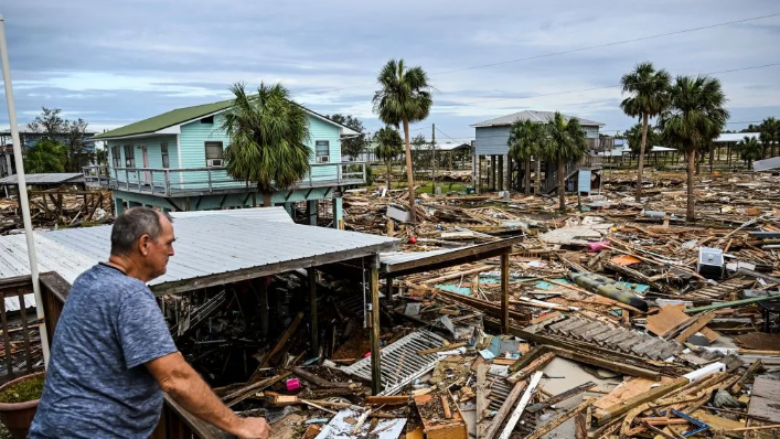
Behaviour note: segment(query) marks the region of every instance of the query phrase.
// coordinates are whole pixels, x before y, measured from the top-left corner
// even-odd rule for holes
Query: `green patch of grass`
[[[42,394],[45,380],[45,375],[39,375],[24,380],[15,384],[8,388],[0,392],[0,402],[5,403],[18,403],[36,400],[40,398]]]

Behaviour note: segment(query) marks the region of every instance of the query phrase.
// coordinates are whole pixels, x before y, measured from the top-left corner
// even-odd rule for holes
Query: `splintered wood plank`
[[[687,328],[679,335],[674,340],[680,343],[684,343],[692,336],[701,330],[715,317],[715,313],[710,312],[705,314],[699,315],[696,319],[696,321]]]
[[[757,377],[754,382],[752,390],[752,395],[771,399],[780,404],[780,381],[772,380],[762,377]]]
[[[665,306],[657,313],[647,317],[647,322],[646,326],[647,330],[663,338],[692,319],[683,311],[684,305],[676,305],[674,306]]]
[[[748,415],[757,417],[765,418],[769,421],[775,423],[780,423],[780,401],[755,395],[750,396],[750,402],[748,408]]]
[[[654,380],[638,377],[632,377],[625,380],[608,394],[600,398],[593,404],[594,408],[602,409],[606,409],[622,402],[630,399],[647,392],[654,386],[667,384],[673,381],[673,378],[663,376],[659,382]]]

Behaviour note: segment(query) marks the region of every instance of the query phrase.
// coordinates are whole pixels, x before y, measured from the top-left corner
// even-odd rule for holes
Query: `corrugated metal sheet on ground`
[[[25,178],[26,184],[54,184],[70,182],[79,182],[83,181],[83,174],[79,173],[43,173],[39,174],[25,174]],[[0,184],[18,184],[18,174],[5,177],[0,180]]]
[[[396,393],[419,377],[433,369],[438,361],[437,354],[419,355],[418,351],[435,348],[442,346],[444,339],[438,335],[428,331],[419,331],[411,333],[392,344],[382,349],[380,354],[382,374],[381,382],[383,390],[379,395],[392,395]],[[367,357],[349,366],[341,367],[345,372],[371,380],[371,358]]]
[[[756,161],[753,162],[753,171],[764,171],[776,169],[780,169],[780,157],[774,157],[768,159]]]
[[[173,225],[176,237],[175,254],[169,261],[167,274],[150,282],[151,286],[247,269],[312,258],[323,257],[337,253],[354,251],[353,257],[391,249],[398,243],[396,239],[320,227],[262,221],[249,217],[243,217],[223,214],[178,218]],[[71,284],[80,273],[98,262],[107,260],[109,255],[111,226],[94,227],[45,232],[36,232],[36,246],[41,272],[55,271]],[[0,237],[0,279],[29,274],[27,250],[23,235]]]

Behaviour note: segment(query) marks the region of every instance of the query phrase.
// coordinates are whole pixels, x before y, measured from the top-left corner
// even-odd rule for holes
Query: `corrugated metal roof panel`
[[[223,210],[203,211],[181,212],[170,212],[174,219],[183,218],[190,218],[204,216],[229,216],[249,218],[261,221],[283,223],[293,224],[294,222],[290,216],[284,208],[280,206],[266,207]]]
[[[57,184],[71,182],[78,182],[83,181],[83,174],[79,173],[42,173],[38,174],[25,174],[26,184]],[[18,184],[18,175],[14,175],[5,177],[0,180],[0,184]]]
[[[5,307],[7,312],[20,311],[18,295],[13,297],[5,297]],[[33,308],[36,304],[34,294],[31,293],[24,295],[25,309]]]
[[[149,285],[160,285],[225,273],[295,261],[328,256],[338,252],[355,251],[358,256],[393,248],[398,240],[384,237],[312,226],[263,221],[248,216],[216,215],[179,217],[174,224],[176,239],[175,254],[169,261],[167,274],[152,281]],[[94,227],[45,232],[36,232],[36,248],[41,272],[57,271],[66,281],[72,283],[78,275],[98,262],[107,260],[109,255],[111,226]],[[29,274],[27,250],[23,235],[0,237],[0,279]]]

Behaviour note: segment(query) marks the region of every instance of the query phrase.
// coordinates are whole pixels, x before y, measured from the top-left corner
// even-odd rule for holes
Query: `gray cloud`
[[[400,57],[426,68],[436,89],[434,111],[420,126],[433,124],[457,139],[474,136],[470,123],[528,108],[558,110],[606,122],[608,130],[624,129],[634,122],[619,111],[620,90],[612,86],[638,62],[649,60],[675,74],[695,74],[779,62],[780,17],[553,56],[542,55],[778,12],[775,0],[736,2],[729,0],[656,1],[639,3],[610,0],[520,3],[508,0],[478,2],[428,1],[359,2],[355,0],[272,2],[221,1],[77,0],[31,0],[9,3],[4,11],[20,121],[30,120],[41,106],[57,107],[100,128],[113,127],[180,107],[229,98],[228,86],[240,80],[256,86],[260,81],[285,83],[300,102],[322,113],[345,112],[364,117],[369,128],[380,126],[370,111],[376,73],[389,58]],[[780,67],[719,74],[729,96],[733,122],[780,115]],[[461,71],[467,67],[534,57],[539,58]],[[7,114],[3,103],[0,124],[7,124]]]

